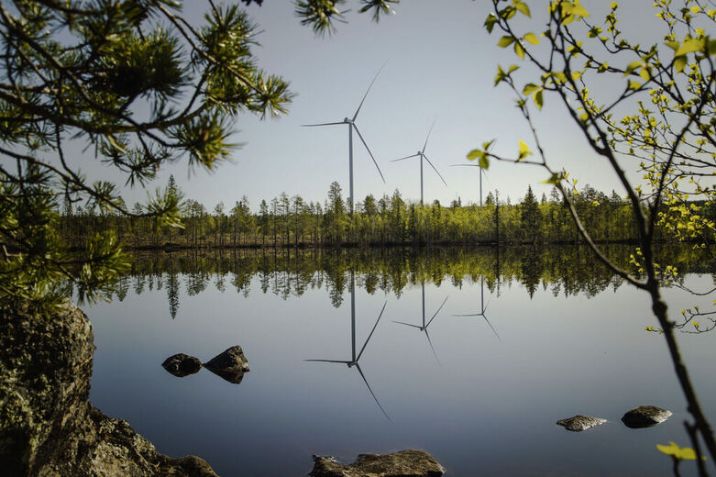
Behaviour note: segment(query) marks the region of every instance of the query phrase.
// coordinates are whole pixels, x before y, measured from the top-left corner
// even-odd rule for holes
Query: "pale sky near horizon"
[[[229,208],[245,194],[254,209],[262,199],[269,200],[282,192],[322,203],[332,180],[338,181],[348,196],[347,127],[302,128],[300,124],[337,121],[352,115],[374,74],[385,63],[385,67],[367,99],[357,122],[381,167],[387,182],[383,184],[369,157],[355,136],[355,176],[356,202],[369,193],[379,196],[399,189],[406,200],[420,199],[418,159],[394,163],[389,160],[415,153],[421,147],[433,118],[438,119],[426,152],[444,176],[448,187],[426,166],[425,173],[425,202],[438,199],[445,205],[459,196],[464,203],[477,202],[477,168],[452,167],[448,165],[467,162],[464,154],[487,139],[497,138],[497,150],[509,154],[517,150],[517,139],[529,138],[528,128],[514,105],[514,99],[506,87],[492,87],[497,64],[520,63],[511,53],[496,46],[499,34],[488,35],[482,26],[490,7],[485,1],[459,0],[403,0],[396,8],[397,13],[374,24],[368,14],[357,15],[358,1],[350,1],[349,24],[339,24],[337,34],[323,39],[301,24],[290,1],[267,0],[262,7],[253,5],[247,9],[262,31],[255,52],[264,70],[284,76],[297,95],[286,117],[261,121],[247,114],[240,117],[233,141],[243,143],[232,163],[224,163],[213,174],[197,168],[190,177],[186,160],[164,167],[150,188],[164,186],[172,173],[188,198],[200,201],[210,209],[221,200]],[[553,166],[565,166],[578,180],[608,192],[617,187],[612,171],[595,157],[555,99],[546,98],[546,106],[537,116],[537,123]],[[485,192],[499,188],[501,196],[518,202],[530,184],[539,196],[550,188],[540,183],[546,177],[543,170],[526,166],[493,163],[484,182]],[[638,0],[623,2],[624,18],[652,18],[651,1]],[[190,2],[185,7],[185,15],[197,23],[205,2]],[[92,177],[114,177],[110,171],[91,165],[82,168]],[[144,191],[127,189],[122,192],[130,204],[147,196]],[[604,12],[610,1],[582,1],[589,10]],[[529,2],[534,12],[539,9],[542,2]]]

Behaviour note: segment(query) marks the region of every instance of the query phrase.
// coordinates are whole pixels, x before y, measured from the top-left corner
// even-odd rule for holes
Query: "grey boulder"
[[[622,416],[622,421],[627,427],[634,428],[641,428],[650,427],[665,422],[668,418],[672,416],[672,412],[652,405],[642,405],[630,410]]]
[[[354,463],[349,465],[338,462],[335,458],[328,456],[314,456],[314,467],[309,477],[439,477],[444,475],[445,469],[429,453],[419,450],[404,450],[394,453],[381,455],[375,454],[359,454]]]
[[[178,377],[183,377],[196,373],[200,370],[202,365],[199,359],[182,353],[178,353],[169,357],[162,363],[162,367],[171,374]]]
[[[237,345],[229,348],[212,359],[208,362],[204,363],[204,367],[226,380],[232,383],[237,384],[241,382],[245,373],[249,371],[249,367],[248,362],[241,347]]]
[[[578,432],[584,431],[603,424],[608,421],[605,419],[596,417],[580,415],[575,415],[575,416],[557,421],[556,424],[562,426],[569,431]]]

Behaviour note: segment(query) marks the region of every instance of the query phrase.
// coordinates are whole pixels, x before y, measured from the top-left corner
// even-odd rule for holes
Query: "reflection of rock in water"
[[[642,405],[630,410],[622,417],[622,421],[627,427],[634,428],[641,428],[650,427],[665,421],[672,415],[672,412],[655,406],[647,405]]]
[[[124,476],[170,475],[178,477],[210,477],[217,476],[206,462],[196,456],[174,459],[158,453],[152,444],[134,431],[127,422],[105,416],[88,402],[94,345],[90,323],[79,309],[68,306],[53,316],[34,317],[3,313],[0,319],[0,465],[3,475],[44,475],[77,476],[89,475]]]
[[[590,429],[590,428],[601,425],[607,422],[607,420],[602,418],[579,415],[575,415],[575,416],[557,421],[556,424],[562,426],[569,431],[578,432]]]
[[[362,476],[381,477],[440,477],[445,473],[444,469],[428,452],[417,450],[406,450],[395,453],[382,455],[366,454],[360,454],[352,465],[341,464],[332,457],[326,457],[314,456],[314,467],[309,476],[314,477],[358,477]]]
[[[171,374],[178,377],[184,377],[196,373],[200,370],[202,365],[199,359],[182,353],[178,353],[167,358],[162,364],[165,370]]]
[[[232,383],[239,384],[242,380],[245,373],[249,371],[249,365],[241,347],[237,345],[229,348],[212,359],[208,362],[204,363],[204,367],[226,380]]]

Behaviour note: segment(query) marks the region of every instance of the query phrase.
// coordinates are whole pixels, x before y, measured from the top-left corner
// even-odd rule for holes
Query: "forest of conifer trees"
[[[580,243],[580,238],[572,218],[556,190],[537,199],[530,186],[519,203],[499,199],[498,193],[489,192],[483,206],[465,205],[458,199],[446,206],[437,201],[424,205],[406,200],[397,189],[391,196],[376,197],[369,195],[356,204],[356,212],[351,215],[339,183],[333,182],[323,203],[307,201],[300,196],[290,197],[284,193],[268,201],[262,200],[254,210],[245,195],[230,208],[221,203],[210,209],[195,200],[185,198],[172,177],[167,187],[170,194],[176,194],[182,205],[182,227],[165,226],[156,217],[141,217],[141,208],[136,207],[137,217],[121,216],[95,207],[66,203],[61,215],[61,233],[69,243],[82,244],[102,231],[112,231],[124,246],[130,248],[275,247],[372,246],[404,245],[409,246],[460,244],[537,244]],[[608,195],[588,186],[572,193],[577,210],[595,240],[600,242],[627,243],[637,239],[629,206],[615,191]],[[660,241],[671,241],[669,224],[665,221],[659,231]],[[714,217],[714,211],[708,210],[706,215]]]

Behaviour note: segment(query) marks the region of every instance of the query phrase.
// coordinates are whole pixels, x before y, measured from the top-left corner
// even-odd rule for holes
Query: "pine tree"
[[[541,230],[541,213],[534,194],[530,186],[528,186],[527,192],[520,206],[521,228],[521,235],[523,241],[535,243],[540,240]]]

